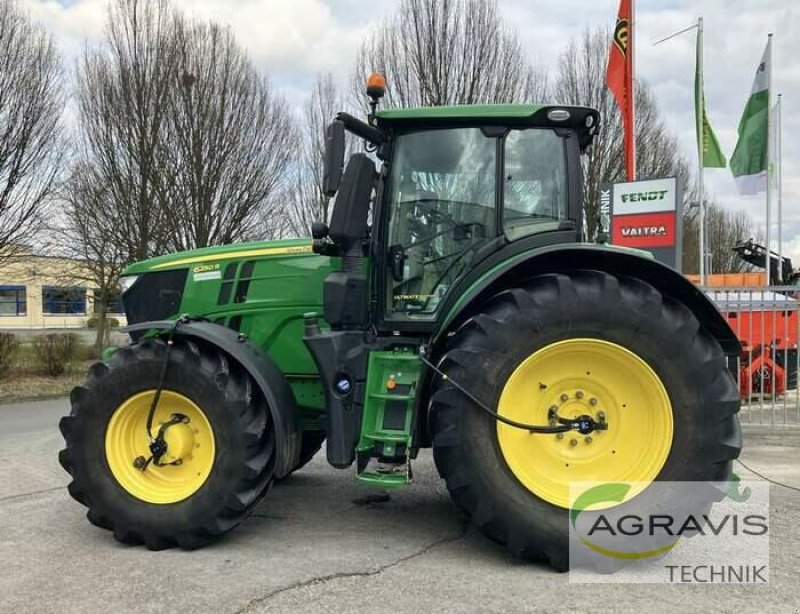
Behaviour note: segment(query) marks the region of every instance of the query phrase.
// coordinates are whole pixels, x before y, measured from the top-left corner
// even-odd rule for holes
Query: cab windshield
[[[565,158],[563,140],[550,129],[511,130],[501,137],[486,134],[481,128],[450,128],[402,134],[396,138],[387,199],[389,207],[389,258],[387,292],[388,317],[396,319],[429,319],[435,316],[439,304],[457,279],[467,271],[481,247],[503,232],[512,239],[544,230],[543,224],[567,218]],[[502,168],[497,154],[502,151]],[[498,212],[503,223],[498,225]]]

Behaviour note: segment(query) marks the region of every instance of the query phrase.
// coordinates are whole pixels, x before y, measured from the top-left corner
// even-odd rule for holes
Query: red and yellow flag
[[[615,97],[622,114],[624,134],[624,144],[627,178],[631,182],[636,179],[635,162],[634,87],[633,76],[632,19],[632,0],[620,0],[620,5],[609,53],[606,82]]]

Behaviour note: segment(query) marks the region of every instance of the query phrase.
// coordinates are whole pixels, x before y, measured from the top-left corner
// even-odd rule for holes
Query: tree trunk
[[[97,332],[94,345],[95,350],[99,354],[109,342],[109,336],[108,332],[109,324],[106,317],[107,313],[106,297],[107,291],[101,291],[99,301],[95,301],[95,316],[97,320]]]

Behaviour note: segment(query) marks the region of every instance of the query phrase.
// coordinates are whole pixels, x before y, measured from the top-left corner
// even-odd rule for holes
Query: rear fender
[[[275,473],[278,478],[285,477],[296,465],[299,459],[301,440],[301,432],[294,397],[287,380],[269,356],[244,336],[228,328],[205,321],[188,320],[180,323],[174,332],[174,336],[183,338],[198,339],[216,347],[246,370],[256,383],[264,396],[269,409],[276,434],[276,464]],[[175,326],[175,321],[169,320],[137,323],[122,330],[126,332],[147,331],[158,331],[157,335],[163,337]]]
[[[575,270],[597,270],[611,274],[638,278],[651,285],[664,295],[682,303],[695,314],[703,328],[718,341],[728,356],[739,356],[741,349],[740,342],[725,319],[711,300],[693,284],[677,271],[637,252],[616,247],[591,244],[559,245],[542,247],[514,255],[488,271],[472,284],[449,310],[436,336],[436,341],[443,341],[448,331],[453,330],[469,317],[478,305],[503,289],[514,286],[537,275]]]

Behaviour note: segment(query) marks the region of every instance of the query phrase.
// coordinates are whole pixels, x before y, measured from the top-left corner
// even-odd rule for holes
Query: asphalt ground
[[[66,494],[67,477],[56,461],[62,444],[56,421],[67,409],[67,400],[52,400],[0,406],[0,612],[103,612],[144,614],[150,612],[233,613],[250,612],[415,612],[629,612],[634,613],[745,612],[800,612],[797,584],[800,579],[800,492],[774,486],[770,489],[770,583],[766,585],[576,585],[544,566],[516,561],[503,550],[472,530],[453,506],[427,452],[414,463],[415,481],[410,487],[393,491],[388,502],[365,504],[364,496],[373,492],[355,483],[352,471],[336,471],[320,458],[273,490],[250,518],[219,543],[196,552],[154,551],[117,544],[109,533],[89,525],[82,507]],[[774,479],[800,487],[800,429],[746,429],[744,461]]]

